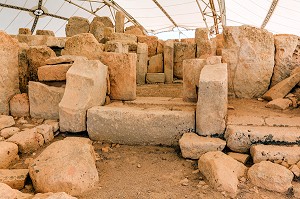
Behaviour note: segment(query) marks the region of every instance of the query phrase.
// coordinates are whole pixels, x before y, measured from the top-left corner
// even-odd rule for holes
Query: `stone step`
[[[144,97],[168,97],[181,98],[182,96],[182,92],[183,84],[179,83],[175,83],[177,84],[152,84],[138,85],[136,91],[137,96]]]

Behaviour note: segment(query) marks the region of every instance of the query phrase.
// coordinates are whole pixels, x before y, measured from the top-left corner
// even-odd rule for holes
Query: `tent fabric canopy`
[[[0,29],[12,34],[17,34],[20,27],[31,28],[36,24],[35,30],[53,30],[56,36],[65,36],[65,31],[66,19],[75,16],[79,16],[84,17],[91,21],[95,15],[100,16],[109,16],[114,23],[115,10],[114,8],[125,11],[128,17],[132,17],[130,21],[135,21],[144,27],[149,34],[156,34],[160,35],[168,31],[182,33],[183,37],[193,37],[193,30],[199,27],[207,27],[214,32],[214,20],[213,15],[216,14],[218,18],[223,13],[224,19],[227,26],[235,26],[245,24],[261,27],[273,1],[269,0],[260,1],[250,0],[238,1],[240,0],[174,0],[171,1],[163,0],[65,0],[0,0]],[[266,29],[276,34],[281,33],[300,35],[300,12],[298,11],[300,7],[300,0],[293,0],[285,1],[279,0],[271,17],[265,28]],[[215,7],[215,14],[208,5],[210,1],[214,3]],[[225,10],[219,7],[219,2],[225,2]],[[128,19],[126,26],[133,25]],[[221,28],[221,23],[217,28]],[[202,15],[201,10],[202,9],[204,16]]]

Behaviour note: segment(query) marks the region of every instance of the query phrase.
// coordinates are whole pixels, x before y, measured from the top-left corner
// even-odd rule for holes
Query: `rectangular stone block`
[[[89,136],[92,140],[106,141],[116,143],[135,145],[160,145],[158,144],[167,145],[178,145],[178,141],[182,134],[190,131],[194,131],[195,121],[195,115],[194,110],[186,109],[173,111],[162,108],[154,108],[148,109],[133,107],[127,107],[106,106],[102,107],[94,107],[88,110],[88,115],[87,124]]]
[[[164,44],[164,67],[165,79],[165,83],[173,83],[173,76],[174,58],[174,41],[172,40],[167,40]]]
[[[106,78],[108,73],[108,67],[100,62],[99,60],[76,60],[72,66],[67,73],[67,82],[65,92],[63,97],[59,105],[59,113],[60,131],[65,132],[80,132],[86,130],[86,110],[92,107],[102,105],[106,102],[105,101],[107,86]]]
[[[227,108],[228,98],[227,100],[228,92],[228,85],[227,64],[218,64],[216,65],[206,65],[202,70],[200,75],[197,106],[196,115],[196,132],[200,135],[223,135],[226,126],[225,121],[227,114]]]
[[[137,36],[139,44],[140,43],[146,43],[148,46],[148,56],[150,57],[155,55],[157,51],[158,38],[155,36],[146,36],[142,35],[144,36]]]
[[[146,82],[149,84],[160,83],[164,83],[165,79],[165,74],[163,73],[147,73],[146,78]]]
[[[136,80],[137,84],[145,84],[147,70],[148,58],[148,48],[147,44],[143,43],[138,43],[137,46],[137,58],[136,75]]]
[[[0,169],[0,182],[8,185],[12,188],[15,189],[20,190],[23,188],[24,188],[26,178],[27,178],[29,171],[28,169],[10,169],[12,170],[6,169]]]
[[[187,59],[191,59],[195,58],[196,50],[196,45],[182,42],[175,42],[174,45],[174,69],[173,67],[174,72],[174,76],[180,79],[184,78],[183,77],[183,60]]]
[[[212,44],[208,37],[208,30],[205,28],[197,28],[195,31],[195,40],[197,47],[197,58],[204,58],[215,54]]]
[[[124,28],[125,14],[123,12],[119,11],[117,11],[115,17],[116,22],[115,23],[115,31],[118,33],[124,33]]]
[[[150,73],[163,73],[164,71],[163,60],[163,56],[162,54],[158,54],[156,55],[155,55],[149,58],[149,63],[147,72]]]
[[[73,64],[60,64],[56,65],[49,65],[43,66],[38,68],[38,77],[39,81],[62,81],[66,80],[66,74],[69,69],[72,65]]]
[[[110,40],[125,40],[130,41],[137,42],[137,37],[135,35],[122,33],[115,32],[117,33],[112,33],[110,37]]]
[[[126,45],[123,45],[121,42],[117,41],[107,41],[105,44],[105,51],[108,52],[124,53],[128,53],[128,47],[130,46]]]
[[[31,117],[35,118],[52,119],[58,119],[59,117],[59,108],[58,104],[59,104],[63,96],[65,89],[62,87],[49,86],[45,84],[37,82],[30,81],[28,87],[28,91],[30,107],[30,113]]]
[[[132,53],[124,54],[126,53],[113,53],[103,52],[98,56],[101,62],[108,66],[111,93],[110,94],[110,98],[116,100],[134,100],[136,97],[136,69],[137,55]]]

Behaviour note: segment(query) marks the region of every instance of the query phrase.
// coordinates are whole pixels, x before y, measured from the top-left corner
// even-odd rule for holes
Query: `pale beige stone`
[[[30,46],[43,46],[59,48],[64,48],[67,38],[65,37],[57,37],[45,35],[17,35],[17,38],[20,43],[25,43]]]
[[[266,118],[265,119],[265,124],[269,126],[274,126],[283,127],[281,126],[288,127],[300,127],[300,117],[293,116],[277,117],[279,116],[271,116]]]
[[[42,66],[38,68],[38,77],[39,81],[62,81],[66,80],[66,74],[69,69],[72,65],[73,64],[60,64],[56,65],[48,65]]]
[[[129,45],[125,44],[127,43],[122,43],[121,41],[117,41],[113,40],[114,41],[107,41],[105,44],[105,51],[108,52],[124,53],[128,53],[129,51]]]
[[[57,132],[59,129],[59,122],[56,120],[46,120],[45,119],[44,124],[51,125],[53,128],[53,132]]]
[[[198,159],[204,154],[210,151],[222,151],[225,147],[226,146],[226,142],[225,141],[218,138],[202,137],[194,133],[184,133],[182,137],[181,137],[179,141],[179,145],[181,150],[181,153],[184,158]]]
[[[158,54],[156,55],[155,55],[149,58],[149,63],[147,72],[150,73],[162,73],[164,72],[163,61],[163,56],[162,54]]]
[[[247,125],[256,126],[263,126],[265,125],[265,121],[263,117],[256,116],[240,115],[235,115],[229,114],[227,118],[227,125],[236,125],[249,126]],[[269,125],[272,126],[274,125]]]
[[[116,32],[123,33],[124,33],[124,29],[125,15],[122,11],[117,11],[115,17],[115,28]]]
[[[15,122],[12,116],[2,115],[0,115],[0,130],[4,129],[5,128],[10,127],[16,124],[15,123]]]
[[[59,192],[63,191],[69,194],[74,195],[78,195],[91,188],[92,188],[99,179],[98,174],[95,163],[95,157],[94,150],[92,145],[75,141],[69,141],[61,140],[53,143],[44,150],[34,161],[29,167],[29,173],[33,183],[34,188],[38,192],[44,193],[51,192]]]
[[[20,117],[29,116],[29,101],[28,94],[26,93],[21,93],[23,94],[18,94],[13,97],[10,101],[10,114],[15,117]]]
[[[147,72],[148,58],[148,48],[147,44],[143,43],[138,43],[137,46],[137,57],[136,74],[136,80],[137,84],[145,84],[146,76]]]
[[[141,28],[137,26],[129,26],[131,27],[127,27],[126,26],[125,31],[124,33],[128,34],[132,34],[136,36],[140,36],[145,35],[142,29],[143,28]]]
[[[238,161],[244,164],[246,164],[246,163],[250,158],[251,157],[247,154],[243,154],[239,153],[230,152],[226,155],[228,155]]]
[[[115,32],[117,33],[112,33],[110,37],[110,40],[112,40],[123,41],[121,40],[128,41],[137,42],[137,37],[135,35],[122,33]]]
[[[32,199],[77,199],[77,198],[67,194],[68,193],[63,192],[59,192],[55,193],[49,192],[50,193],[45,193],[43,194],[39,193],[35,195]]]
[[[105,33],[104,29],[106,28],[102,22],[98,21],[92,21],[90,25],[90,29],[89,32],[94,35],[94,36],[97,40],[98,42],[102,43],[105,39]]]
[[[1,199],[28,199],[32,198],[32,195],[30,194],[23,193],[15,189],[12,189],[11,187],[4,183],[0,183],[0,193]]]
[[[197,28],[195,31],[195,40],[197,47],[197,58],[205,58],[212,55],[215,55],[215,53],[212,42],[209,40],[208,35],[209,34],[207,29],[205,28]]]
[[[106,16],[100,16],[102,17],[97,16],[95,17],[94,17],[91,23],[95,22],[99,22],[103,23],[105,27],[115,28],[114,27],[114,26],[110,18]]]
[[[8,127],[10,128],[5,128],[0,131],[0,136],[6,139],[10,137],[16,133],[20,131],[21,130],[17,127]]]
[[[71,37],[75,35],[83,33],[87,33],[89,32],[89,28],[90,24],[88,20],[88,19],[81,17],[75,16],[73,16],[69,18],[68,23],[67,23],[65,28],[66,34],[67,37]]]
[[[157,43],[157,54],[163,54],[164,52],[164,45],[165,41],[161,40],[158,40]]]
[[[27,178],[29,171],[28,169],[0,169],[0,183],[4,183],[8,185],[12,188],[15,189],[20,190],[23,188],[24,188],[26,178]]]
[[[3,169],[7,169],[13,163],[19,159],[18,152],[18,146],[16,144],[8,142],[2,141],[0,141],[0,168]]]
[[[268,108],[283,110],[287,109],[288,107],[292,105],[292,101],[290,99],[282,98],[279,98],[275,99],[267,103],[266,106]]]
[[[263,161],[261,162],[253,165],[248,171],[248,177],[252,183],[256,186],[272,191],[280,192],[282,193],[287,191],[292,186],[291,182],[292,182],[294,176],[292,172],[286,168],[280,165],[267,161]]]
[[[146,76],[146,80],[147,84],[163,83],[165,82],[165,74],[163,73],[147,73]]]
[[[288,169],[293,172],[293,173],[296,177],[300,177],[300,169],[297,165],[293,165]]]
[[[294,185],[293,188],[294,193],[294,197],[299,199],[300,197],[300,183],[298,183]]]
[[[208,65],[221,64],[222,62],[221,61],[222,57],[220,56],[209,56],[209,58],[208,56],[206,60],[207,64]]]
[[[137,36],[138,42],[141,43],[146,43],[148,46],[148,56],[151,57],[155,55],[156,53],[157,48],[157,44],[158,38],[155,36]]]
[[[50,142],[54,139],[54,129],[52,125],[44,124],[38,126],[36,126],[36,129],[37,133],[41,134],[43,136],[44,140],[44,141],[46,144]]]
[[[169,83],[173,83],[173,76],[174,58],[174,41],[172,40],[166,40],[164,44],[164,68],[165,78],[165,82],[171,84]]]
[[[45,65],[50,65],[65,64],[70,64],[74,63],[75,60],[79,58],[83,58],[81,57],[70,55],[64,55],[62,56],[56,57],[52,57],[48,59],[45,61]]]
[[[51,30],[36,30],[36,35],[43,35],[54,36],[55,38],[55,35],[53,31]]]

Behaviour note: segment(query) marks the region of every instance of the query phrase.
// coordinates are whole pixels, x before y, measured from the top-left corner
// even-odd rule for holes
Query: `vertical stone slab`
[[[83,33],[87,33],[89,32],[90,24],[88,20],[88,19],[82,17],[74,16],[72,17],[70,17],[67,24],[65,28],[66,35],[67,37],[71,37],[75,35]]]
[[[143,43],[138,43],[137,46],[137,58],[136,75],[136,83],[139,84],[145,84],[145,82],[147,71],[148,53],[148,48],[147,44]]]
[[[150,73],[163,73],[164,69],[163,68],[163,54],[159,54],[155,55],[149,58],[149,63],[147,72]]]
[[[197,47],[197,58],[205,58],[212,55],[215,55],[214,49],[212,43],[209,39],[208,36],[208,30],[205,28],[197,28],[195,32],[195,40]]]
[[[188,59],[183,61],[183,100],[189,102],[197,102],[198,96],[197,87],[198,89],[199,83],[199,79],[202,68],[206,65],[206,60],[204,59]]]
[[[123,12],[119,11],[117,11],[116,13],[115,20],[116,18],[115,27],[115,31],[118,33],[124,33],[124,26],[125,14]]]
[[[106,77],[108,72],[107,66],[103,64],[98,60],[91,60],[77,59],[68,71],[66,76],[67,78],[66,87],[64,95],[59,105],[59,113],[60,131],[65,132],[80,132],[86,130],[86,110],[94,106],[104,105],[106,95],[107,87]]]
[[[141,43],[146,43],[148,46],[148,56],[150,57],[155,55],[157,51],[158,39],[158,37],[154,36],[147,36],[141,35],[143,36],[137,36],[138,42]]]
[[[174,72],[174,76],[180,79],[183,79],[183,60],[187,59],[191,59],[195,58],[196,52],[196,45],[182,42],[175,42],[174,45],[174,66],[173,70]]]
[[[228,93],[228,83],[227,68],[227,64],[218,64],[216,65],[206,65],[202,70],[200,75],[198,95],[198,99],[196,113],[196,132],[200,135],[221,135],[224,133],[226,125],[225,120],[227,113],[227,105],[228,101],[227,97]]]
[[[19,50],[18,43],[11,37],[4,32],[0,31],[0,94],[0,115],[3,114],[9,115],[9,100],[16,94],[20,92],[19,89],[19,84],[18,61],[18,56]]]
[[[27,57],[27,51],[29,48],[29,46],[25,43],[19,43],[19,53],[18,57],[19,59],[19,85],[21,93],[27,93],[28,89],[27,88],[28,83],[30,74],[29,73],[29,65]]]
[[[165,83],[172,83],[173,81],[173,75],[174,57],[174,41],[172,40],[167,40],[164,44],[164,67],[165,79]]]
[[[111,89],[110,97],[111,99],[120,100],[134,100],[136,97],[136,69],[137,55],[132,53],[118,53],[108,52],[104,52],[99,55],[100,61],[108,66],[110,85],[110,91]]]

